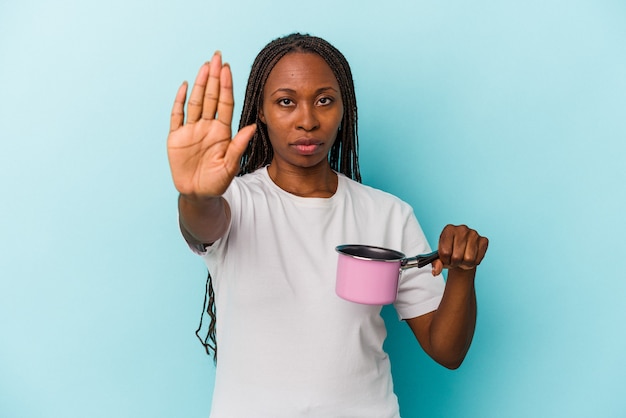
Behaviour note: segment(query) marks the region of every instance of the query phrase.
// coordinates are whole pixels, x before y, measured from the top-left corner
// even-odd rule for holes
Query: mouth
[[[313,154],[321,148],[323,144],[323,142],[319,140],[310,138],[302,138],[297,140],[290,144],[299,154],[304,155],[309,155]]]

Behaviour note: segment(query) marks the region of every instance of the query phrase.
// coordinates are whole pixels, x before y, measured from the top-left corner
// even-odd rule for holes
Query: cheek
[[[265,127],[270,144],[270,145],[274,150],[281,141],[281,138],[284,137],[285,128],[281,125],[280,121],[278,121],[272,118],[266,118]]]
[[[268,118],[266,117],[264,122],[268,133],[271,137],[279,135],[285,130],[285,126],[283,121],[274,117],[270,117]]]

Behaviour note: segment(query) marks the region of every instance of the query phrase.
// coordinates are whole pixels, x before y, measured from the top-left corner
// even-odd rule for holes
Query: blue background
[[[237,0],[226,1],[70,0],[26,0],[0,3],[0,177],[2,188],[0,227],[0,417],[206,417],[210,406],[214,366],[193,335],[202,305],[205,268],[187,249],[176,228],[176,194],[170,178],[165,149],[169,112],[177,88],[184,79],[192,81],[200,64],[219,48],[233,67],[238,108],[253,57],[267,41],[295,30],[323,36],[343,51],[353,68],[359,103],[363,181],[396,194],[413,205],[432,244],[446,223],[467,223],[492,240],[478,277],[479,320],[474,343],[462,368],[447,372],[424,356],[405,325],[385,308],[397,391],[404,417],[626,417],[625,249],[626,55],[626,4],[622,1],[351,1],[321,0],[314,2]]]

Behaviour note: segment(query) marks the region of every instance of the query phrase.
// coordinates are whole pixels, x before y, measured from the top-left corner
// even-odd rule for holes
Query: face
[[[328,64],[319,55],[312,53],[289,53],[279,60],[270,73],[264,88],[262,106],[259,113],[260,120],[266,124],[274,155],[272,162],[278,169],[309,168],[325,165],[329,166],[327,156],[335,140],[343,114],[343,106],[339,84]]]

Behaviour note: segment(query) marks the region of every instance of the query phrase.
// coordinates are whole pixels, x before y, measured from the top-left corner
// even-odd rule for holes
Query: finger
[[[203,100],[202,117],[204,119],[214,119],[217,111],[217,104],[219,99],[220,87],[220,76],[222,69],[221,53],[217,50],[214,54],[209,67],[208,83],[204,92]]]
[[[479,238],[478,247],[478,253],[476,261],[476,265],[480,264],[484,258],[489,244],[489,240],[485,237],[481,237]]]
[[[454,247],[451,262],[451,266],[466,269],[471,269],[477,266],[476,259],[478,255],[478,241],[480,237],[476,231],[464,225],[455,228]]]
[[[454,239],[453,228],[455,228],[451,225],[447,225],[443,230],[440,236],[438,246],[439,258],[443,264],[446,268],[450,266],[453,252]]]
[[[466,254],[467,246],[467,242],[465,237],[459,236],[459,234],[455,234],[453,239],[452,252],[450,263],[450,267],[452,268],[461,266],[464,263]]]
[[[453,225],[447,225],[442,232],[439,243],[440,258],[444,264],[444,268],[465,268],[468,261],[472,256],[471,251],[468,247],[468,243],[472,240],[471,236],[474,231],[464,225],[455,226]],[[473,263],[470,259],[469,263]]]
[[[468,270],[476,268],[481,262],[484,257],[488,245],[488,241],[486,238],[482,237],[474,230],[467,228],[468,229],[461,234],[457,235],[455,239],[458,241],[459,254],[462,252],[461,249],[464,245],[465,249],[463,252],[462,259],[458,260],[454,254],[453,256],[452,264],[459,268]]]
[[[192,89],[187,108],[187,123],[193,123],[198,121],[202,112],[203,104],[203,97],[205,92],[209,70],[209,63],[204,63],[201,67],[197,75]]]
[[[179,88],[176,95],[171,114],[170,123],[170,132],[171,132],[181,127],[184,121],[184,106],[188,87],[188,83],[185,81]]]
[[[231,126],[234,106],[234,100],[232,78],[232,73],[228,64],[224,64],[220,73],[220,88],[217,106],[217,117],[219,121],[230,127]]]
[[[233,173],[239,170],[240,162],[242,156],[246,149],[249,142],[255,134],[256,128],[256,124],[245,126],[240,130],[231,141],[225,155],[225,160],[229,171]]]

